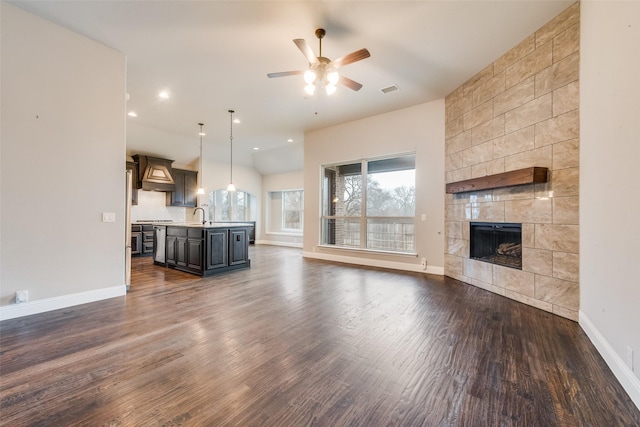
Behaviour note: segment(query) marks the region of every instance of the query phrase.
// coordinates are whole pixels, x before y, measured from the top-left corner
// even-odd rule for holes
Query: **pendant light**
[[[227,110],[230,114],[230,182],[227,188],[227,192],[235,192],[236,190],[235,186],[233,183],[233,118],[234,110]]]
[[[200,184],[196,194],[199,195],[204,195],[205,191],[203,185],[203,148],[202,143],[204,134],[203,129],[204,123],[198,123],[200,130],[199,134],[200,138],[200,142],[199,167],[199,178]]]

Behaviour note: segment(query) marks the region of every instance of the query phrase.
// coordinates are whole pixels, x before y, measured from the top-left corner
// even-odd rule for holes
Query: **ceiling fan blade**
[[[271,73],[267,74],[267,77],[271,78],[288,76],[295,75],[299,75],[304,74],[305,71],[299,70],[295,71],[290,71]]]
[[[294,39],[293,41],[299,49],[304,55],[307,59],[310,64],[316,64],[318,63],[318,59],[311,48],[304,39]]]
[[[363,86],[363,85],[355,81],[344,76],[340,76],[339,83],[355,91],[356,91],[360,90]]]
[[[331,62],[335,67],[339,67],[347,65],[370,57],[370,52],[366,49],[360,49],[360,50],[353,52],[335,60]]]

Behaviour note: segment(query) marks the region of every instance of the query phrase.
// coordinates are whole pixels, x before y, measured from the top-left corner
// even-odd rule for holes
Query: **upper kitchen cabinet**
[[[138,205],[138,168],[137,163],[126,161],[126,170],[132,170],[132,182],[131,203],[133,205]]]
[[[175,186],[175,190],[171,192],[166,192],[167,204],[169,206],[186,207],[195,207],[197,203],[197,172],[188,170],[176,169],[172,169]]]

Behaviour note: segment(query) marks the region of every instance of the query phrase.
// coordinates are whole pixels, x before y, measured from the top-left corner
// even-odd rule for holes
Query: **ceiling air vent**
[[[384,94],[386,94],[394,92],[399,90],[399,88],[396,84],[390,86],[380,89],[380,91]]]

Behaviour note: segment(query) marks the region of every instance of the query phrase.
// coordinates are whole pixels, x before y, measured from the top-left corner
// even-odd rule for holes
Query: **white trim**
[[[266,245],[281,246],[285,247],[302,248],[302,243],[288,242],[275,241],[265,240],[256,240],[255,243],[257,245]]]
[[[367,266],[379,267],[405,271],[416,272],[439,275],[444,275],[444,267],[432,266],[427,266],[426,270],[422,268],[420,264],[413,264],[401,262],[390,261],[375,259],[352,257],[323,253],[303,251],[303,257],[352,264]]]
[[[636,406],[640,409],[640,380],[631,370],[590,320],[584,312],[579,311],[579,324],[596,348],[620,383]]]
[[[300,232],[278,232],[268,231],[264,233],[267,235],[282,236],[294,237],[298,237],[302,238],[304,233]]]
[[[6,305],[0,307],[0,321],[31,315],[97,301],[126,295],[126,285],[120,285],[111,287],[48,298],[17,304]]]
[[[353,247],[340,246],[324,244],[319,244],[318,247],[332,250],[336,250],[349,251],[355,253],[364,253],[379,254],[392,255],[402,257],[406,257],[417,258],[418,254],[414,252],[401,252],[389,250],[383,250]]]

